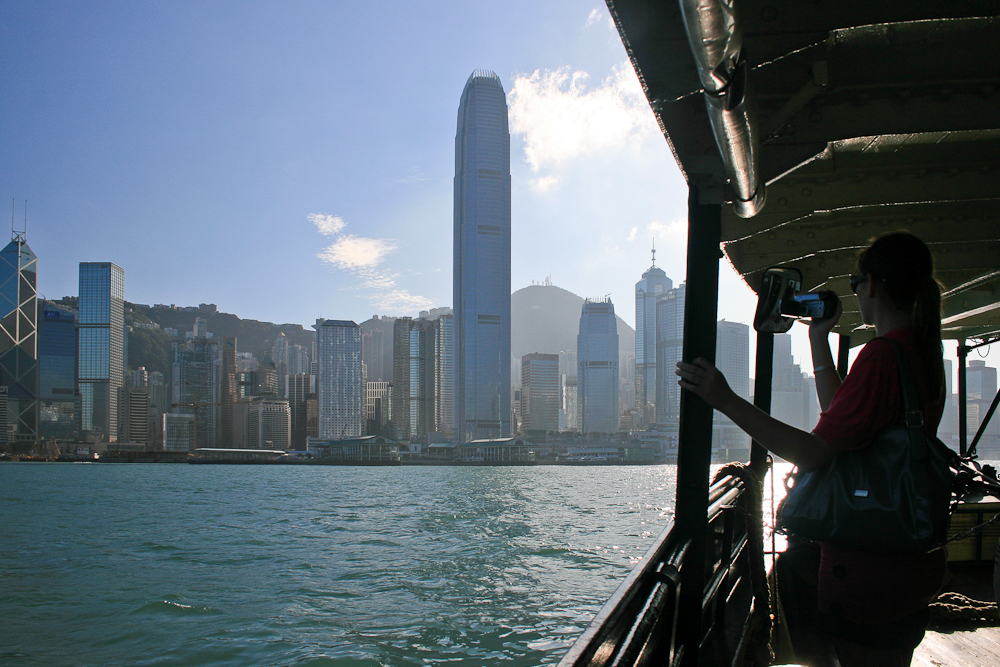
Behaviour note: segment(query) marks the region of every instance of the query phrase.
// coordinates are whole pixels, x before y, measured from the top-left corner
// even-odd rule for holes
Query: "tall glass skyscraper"
[[[609,298],[585,300],[582,308],[578,340],[578,378],[577,397],[580,430],[584,433],[595,432],[614,433],[619,430],[618,408],[619,404],[619,340],[617,332],[617,321],[612,303]]]
[[[57,307],[49,302],[41,301],[39,305],[39,394],[40,408],[39,437],[43,440],[72,441],[75,424],[76,348],[76,319],[73,313]]]
[[[644,429],[656,420],[656,310],[655,305],[656,299],[672,289],[672,283],[663,270],[655,267],[655,255],[654,263],[642,276],[635,286],[635,307],[636,319],[635,342],[635,378],[636,406]]]
[[[117,391],[123,384],[124,348],[124,270],[111,262],[86,262],[79,265],[78,368],[77,376],[81,403],[80,418],[80,430],[85,440],[91,442],[116,441],[118,428]]]
[[[656,300],[656,339],[656,360],[658,371],[656,389],[656,421],[661,424],[676,423],[679,418],[680,390],[675,373],[676,363],[682,359],[684,314],[686,285],[683,283],[676,288],[670,290]]]
[[[361,327],[352,321],[325,320],[318,323],[318,350],[319,372],[317,382],[319,437],[330,439],[358,437],[362,434],[364,389],[362,374],[361,341]]]
[[[13,441],[33,444],[38,434],[39,403],[38,398],[37,284],[37,258],[28,246],[23,233],[15,233],[12,240],[0,253],[0,386],[7,386],[7,428],[0,435],[0,441],[7,441],[8,431]]]
[[[475,70],[466,83],[459,106],[456,139],[456,170],[454,182],[454,259],[453,263],[454,349],[454,400],[455,438],[459,443],[482,438],[505,437],[511,435],[510,250],[510,141],[505,94],[498,76],[491,71]]]

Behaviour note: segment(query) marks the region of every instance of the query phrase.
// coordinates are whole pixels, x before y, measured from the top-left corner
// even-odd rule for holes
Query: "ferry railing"
[[[704,561],[696,562],[690,557],[692,540],[682,538],[673,521],[660,535],[644,557],[601,609],[588,627],[559,663],[561,667],[614,667],[656,665],[680,665],[687,647],[700,647],[701,659],[711,661],[703,664],[731,664],[732,657],[739,654],[745,641],[752,593],[749,575],[746,522],[747,503],[746,490],[741,479],[725,475],[709,488],[708,529]],[[705,587],[702,595],[700,632],[694,636],[683,636],[683,627],[696,627],[691,624],[678,624],[680,594],[685,568],[704,568]]]

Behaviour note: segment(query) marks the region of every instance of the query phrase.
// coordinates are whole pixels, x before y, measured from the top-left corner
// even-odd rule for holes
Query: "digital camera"
[[[758,304],[754,320],[754,330],[763,333],[783,333],[789,330],[796,319],[822,320],[835,316],[838,300],[834,291],[826,290],[813,293],[801,293],[802,275],[798,269],[786,267],[772,267],[764,272],[758,296]]]

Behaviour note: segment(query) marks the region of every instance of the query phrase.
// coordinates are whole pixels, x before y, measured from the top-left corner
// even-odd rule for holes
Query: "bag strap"
[[[923,415],[920,409],[907,356],[902,346],[898,341],[885,337],[879,337],[890,344],[896,357],[902,391],[904,414],[904,423],[910,434],[911,445],[918,447],[918,456],[922,457],[924,453],[923,448],[925,441],[922,436],[924,428]]]

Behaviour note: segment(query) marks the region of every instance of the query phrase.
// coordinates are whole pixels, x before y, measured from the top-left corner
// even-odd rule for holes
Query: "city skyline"
[[[302,3],[281,9],[263,2],[213,8],[188,0],[161,6],[9,1],[0,8],[0,61],[7,75],[0,131],[0,201],[15,200],[19,224],[25,199],[29,242],[42,259],[38,293],[53,300],[73,293],[78,262],[113,260],[129,274],[129,300],[138,303],[217,303],[221,310],[264,321],[310,323],[318,317],[362,321],[376,313],[402,317],[451,303],[450,247],[455,101],[473,67],[487,67],[500,74],[511,116],[511,287],[524,287],[547,276],[579,295],[610,294],[622,319],[635,327],[634,284],[655,240],[659,264],[676,283],[684,281],[687,189],[602,4],[509,2],[398,4],[389,17],[376,6],[337,7]],[[725,261],[721,264],[719,317],[749,323],[756,299]],[[240,276],[249,258],[263,262],[270,252],[284,261],[265,281],[207,280],[205,272]],[[793,328],[793,352],[799,361],[809,361],[805,327]],[[384,102],[387,82],[406,108]],[[945,355],[954,360],[954,344],[948,342]]]

